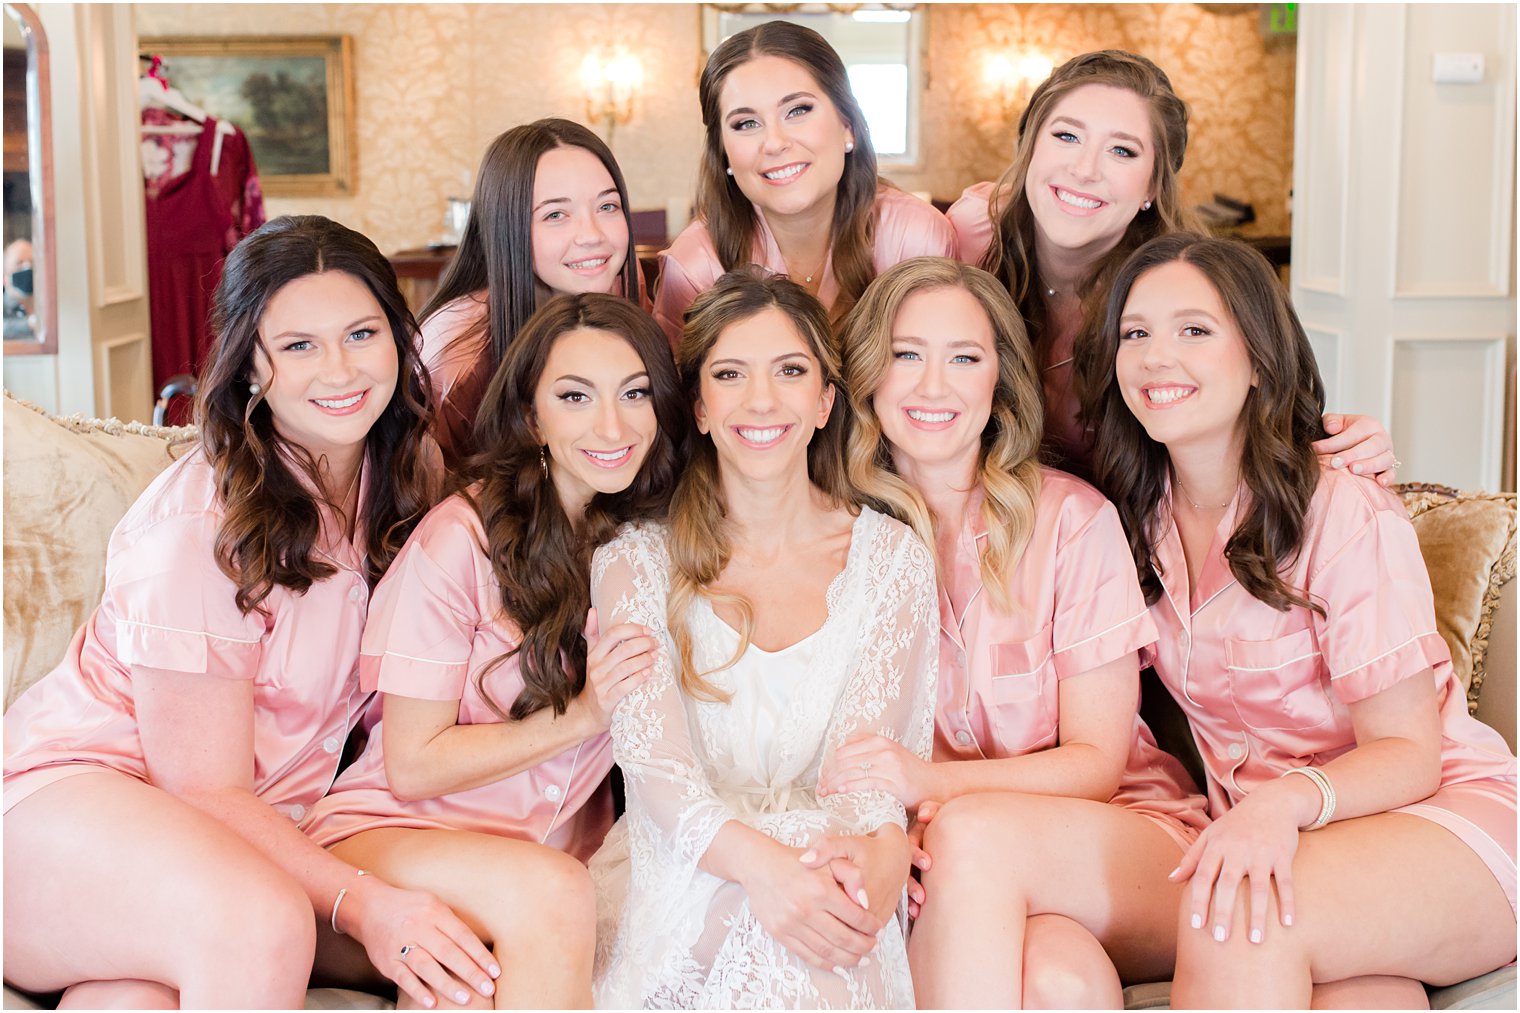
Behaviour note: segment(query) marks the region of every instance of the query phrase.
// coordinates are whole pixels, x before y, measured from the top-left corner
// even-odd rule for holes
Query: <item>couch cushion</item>
[[[1437,626],[1450,650],[1456,674],[1468,691],[1469,708],[1475,710],[1486,672],[1485,663],[1489,637],[1502,586],[1516,574],[1516,495],[1461,491],[1438,485],[1411,483],[1395,487],[1412,519],[1431,581],[1436,604]]]
[[[111,531],[140,493],[170,461],[194,445],[195,429],[188,427],[170,429],[116,421],[56,418],[7,394],[4,401],[3,510],[5,707],[61,660],[75,632],[98,604],[103,591],[106,549]]]

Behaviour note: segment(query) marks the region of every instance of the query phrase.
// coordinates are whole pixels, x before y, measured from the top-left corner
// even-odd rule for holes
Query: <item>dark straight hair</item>
[[[539,159],[547,152],[562,147],[579,147],[594,154],[608,171],[618,193],[630,235],[620,276],[625,297],[636,304],[640,301],[639,267],[634,245],[627,185],[612,152],[594,132],[579,124],[562,118],[545,118],[510,129],[496,138],[485,152],[479,167],[469,216],[454,257],[440,279],[439,286],[419,316],[424,321],[450,302],[484,289],[487,293],[486,328],[490,344],[492,369],[500,363],[514,336],[552,292],[537,277],[533,265],[532,226],[533,192]]]

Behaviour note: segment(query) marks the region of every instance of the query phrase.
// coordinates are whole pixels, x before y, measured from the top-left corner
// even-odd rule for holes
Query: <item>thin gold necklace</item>
[[[1198,503],[1187,490],[1179,477],[1174,474],[1175,483],[1181,491],[1186,501],[1197,511],[1210,510],[1219,510],[1227,508],[1234,499],[1239,489],[1239,477],[1237,481],[1235,491],[1231,496],[1231,500],[1217,506],[1205,506]]]

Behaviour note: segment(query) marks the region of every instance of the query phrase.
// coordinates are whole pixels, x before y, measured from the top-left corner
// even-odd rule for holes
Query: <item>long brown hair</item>
[[[880,179],[868,124],[852,91],[842,59],[823,37],[812,29],[782,21],[771,21],[732,35],[711,53],[699,80],[699,100],[706,137],[698,173],[697,215],[704,220],[725,272],[752,262],[756,210],[727,171],[722,137],[723,123],[720,101],[723,86],[732,70],[758,56],[769,55],[787,59],[809,72],[852,130],[855,148],[847,155],[837,190],[832,224],[830,260],[840,293],[831,312],[837,320],[852,306],[875,275],[873,241],[876,224],[875,201]]]
[[[1150,117],[1154,163],[1151,185],[1154,196],[1151,209],[1139,211],[1115,247],[1097,262],[1077,292],[1082,301],[1083,323],[1075,341],[1074,387],[1086,413],[1096,373],[1111,366],[1091,355],[1112,277],[1131,252],[1154,236],[1193,228],[1192,214],[1183,207],[1178,174],[1182,167],[1188,139],[1188,112],[1164,71],[1144,57],[1117,49],[1079,54],[1059,67],[1035,90],[1019,121],[1015,157],[995,188],[988,206],[994,233],[981,265],[1001,280],[1013,296],[1029,330],[1039,364],[1044,365],[1052,335],[1037,262],[1035,218],[1024,190],[1038,138],[1056,105],[1076,89],[1095,83],[1128,90],[1145,101]]]
[[[500,589],[504,615],[523,633],[519,646],[482,669],[476,679],[481,695],[502,718],[507,716],[486,688],[488,674],[516,653],[524,688],[510,706],[510,717],[517,720],[548,706],[559,715],[586,684],[586,644],[581,635],[590,604],[589,579],[591,554],[625,521],[664,515],[688,441],[690,416],[663,333],[649,316],[624,299],[606,294],[563,294],[550,299],[528,321],[508,349],[487,390],[474,428],[475,444],[483,449],[467,461],[461,479],[486,535],[485,550]],[[565,512],[553,481],[542,463],[540,443],[533,430],[532,405],[553,345],[565,334],[580,329],[600,330],[622,337],[640,357],[647,374],[658,431],[631,485],[619,493],[596,493],[587,504],[579,529]]]
[[[944,288],[960,288],[978,301],[992,328],[998,375],[992,395],[991,413],[983,432],[977,479],[985,493],[981,509],[988,539],[979,561],[983,582],[996,605],[1009,609],[1008,583],[1032,535],[1040,481],[1038,457],[1043,430],[1040,387],[1031,348],[1013,299],[998,280],[983,270],[945,258],[919,257],[902,262],[876,279],[844,322],[841,340],[845,381],[852,409],[847,444],[848,475],[865,502],[911,525],[925,544],[934,547],[937,522],[920,493],[896,472],[889,441],[884,436],[873,400],[892,364],[892,332],[903,303],[915,293]]]
[[[424,321],[451,302],[481,290],[487,291],[486,332],[492,349],[487,369],[494,371],[514,337],[538,307],[553,294],[536,276],[533,261],[532,228],[533,191],[539,161],[546,152],[561,147],[580,147],[595,155],[607,170],[617,190],[630,235],[620,276],[625,297],[639,303],[639,266],[634,247],[630,205],[625,179],[610,149],[594,132],[576,122],[550,117],[515,127],[499,135],[488,147],[479,166],[469,216],[456,251],[419,318]]]
[[[1121,266],[1110,292],[1098,346],[1110,367],[1097,394],[1096,472],[1099,483],[1116,506],[1125,527],[1147,602],[1154,603],[1162,591],[1153,549],[1165,522],[1160,510],[1169,479],[1170,460],[1166,447],[1152,439],[1125,403],[1113,366],[1121,336],[1120,322],[1133,284],[1149,270],[1178,261],[1196,267],[1214,287],[1243,337],[1258,381],[1248,392],[1237,424],[1244,434],[1240,477],[1248,498],[1224,552],[1233,575],[1253,597],[1283,612],[1294,605],[1323,610],[1282,579],[1278,571],[1292,563],[1301,547],[1305,516],[1321,473],[1311,442],[1323,437],[1324,388],[1309,341],[1273,268],[1261,253],[1241,242],[1176,232],[1143,245]]]
[[[694,698],[716,701],[726,697],[704,677],[731,665],[747,648],[753,624],[751,604],[741,595],[713,589],[733,552],[725,526],[727,508],[720,481],[717,453],[711,440],[695,438],[671,504],[669,549],[673,571],[667,609],[669,628],[677,650],[681,685]],[[703,368],[714,346],[727,329],[773,307],[786,315],[818,363],[824,388],[835,387],[834,404],[826,425],[814,433],[808,447],[808,479],[836,506],[852,506],[857,503],[847,477],[845,442],[848,409],[838,353],[831,341],[827,313],[819,302],[797,283],[752,266],[727,273],[695,300],[686,317],[678,354],[681,384],[689,405],[697,403]],[[692,658],[692,639],[685,615],[696,597],[730,605],[740,612],[740,644],[733,657],[713,671],[697,672]]]
[[[262,394],[249,393],[261,320],[272,297],[288,283],[309,275],[340,271],[362,282],[381,306],[397,351],[398,379],[389,403],[368,432],[364,454],[368,478],[366,496],[358,511],[366,526],[366,577],[375,584],[431,503],[436,488],[422,455],[431,402],[430,387],[416,350],[416,324],[400,292],[391,265],[368,238],[322,216],[277,217],[241,241],[227,257],[215,297],[212,320],[215,342],[200,381],[194,410],[202,447],[214,471],[225,514],[214,548],[219,568],[238,585],[236,603],[244,614],[260,606],[276,585],[300,593],[337,571],[314,552],[321,525],[319,502],[292,470],[301,469],[315,488],[322,489],[316,463],[305,449],[280,438]]]

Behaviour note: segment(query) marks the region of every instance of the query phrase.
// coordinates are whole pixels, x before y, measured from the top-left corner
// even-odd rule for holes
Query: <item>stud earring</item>
[[[853,152],[855,146],[854,146],[853,142],[847,142],[844,149],[847,154]]]
[[[256,382],[249,382],[248,387],[250,396],[257,396],[262,392],[262,388],[260,384]]]
[[[1152,200],[1147,200],[1141,205],[1141,210],[1149,210],[1152,206]]]
[[[732,177],[734,174],[732,167],[728,167],[724,170],[728,176]]]

